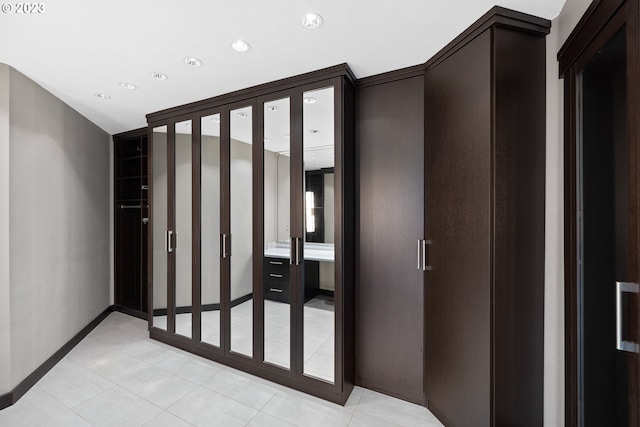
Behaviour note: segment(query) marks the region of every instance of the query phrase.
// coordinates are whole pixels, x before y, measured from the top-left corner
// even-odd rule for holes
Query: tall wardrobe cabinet
[[[150,337],[221,363],[344,405],[354,385],[354,224],[355,220],[354,121],[354,78],[348,66],[344,64],[157,112],[148,115],[149,155],[149,319]]]
[[[427,406],[446,426],[541,426],[543,413],[543,347],[545,159],[545,37],[550,27],[549,21],[495,7],[426,64],[425,84],[425,377]]]

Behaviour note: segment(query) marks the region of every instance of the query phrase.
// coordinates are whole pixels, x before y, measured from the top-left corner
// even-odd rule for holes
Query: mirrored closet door
[[[264,362],[290,370],[291,364],[291,344],[290,267],[290,221],[291,203],[290,199],[291,173],[291,157],[290,98],[286,97],[263,103],[264,124],[263,153],[264,192],[263,197],[264,227],[263,231],[264,251],[263,271],[264,349]]]
[[[151,259],[151,299],[150,334],[153,338],[228,365],[343,404],[354,385],[353,292],[354,253],[353,86],[343,65],[313,83],[307,74],[304,86],[285,81],[267,89],[243,92],[149,115],[150,143],[149,169],[152,173],[150,189]]]
[[[221,344],[221,220],[221,150],[220,133],[221,113],[206,114],[200,118],[200,219],[200,308],[201,343],[220,348]]]

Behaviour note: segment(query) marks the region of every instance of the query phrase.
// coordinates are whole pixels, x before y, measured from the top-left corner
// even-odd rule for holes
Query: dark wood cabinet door
[[[427,70],[425,78],[425,238],[432,242],[429,248],[429,264],[432,269],[425,275],[425,331],[426,353],[425,374],[427,407],[443,421],[456,427],[490,425],[491,409],[491,291],[492,273],[491,244],[492,184],[491,161],[491,31],[485,31],[437,66]]]
[[[357,367],[357,380],[359,384],[419,404],[424,404],[423,379],[423,272],[417,268],[417,240],[423,238],[424,180],[423,75],[412,78],[361,88],[358,95],[358,161],[359,179],[358,248],[357,331],[356,335]]]

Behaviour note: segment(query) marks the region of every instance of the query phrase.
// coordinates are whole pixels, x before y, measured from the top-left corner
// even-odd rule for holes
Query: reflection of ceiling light
[[[275,111],[279,111],[280,107],[273,105],[274,106],[269,106],[266,108],[270,111],[275,112]]]
[[[212,120],[215,123],[220,123],[220,118],[218,117],[212,117],[211,121]]]
[[[315,134],[319,133],[319,130],[314,129],[309,131],[309,132],[313,134]]]
[[[264,138],[263,142],[264,140],[264,142],[268,142],[271,140],[268,138]]]
[[[191,127],[193,125],[190,123],[186,123],[187,128],[188,127]]]
[[[318,157],[316,156],[311,156],[312,159],[316,159]]]
[[[290,138],[290,134],[288,133],[287,132],[284,136],[287,138]]]
[[[245,112],[238,112],[237,115],[242,118],[246,118],[249,117],[249,113]]]
[[[119,83],[119,84],[122,88],[130,90],[134,90],[138,88],[134,85],[130,83],[124,82]]]
[[[319,167],[319,164],[314,164],[314,167]]]
[[[236,40],[231,44],[232,48],[238,52],[246,52],[250,50],[250,45],[246,42],[242,40]]]
[[[94,96],[101,99],[106,100],[112,99],[111,98],[111,96],[107,94],[103,93],[94,93]]]
[[[167,80],[168,76],[164,74],[159,72],[151,72],[150,75],[153,79],[164,81],[162,80]]]
[[[192,67],[200,67],[203,65],[202,61],[197,58],[193,57],[186,57],[184,60],[186,64]]]
[[[310,29],[315,29],[321,26],[323,22],[323,20],[321,16],[315,13],[307,13],[302,20],[302,24],[305,28]]]
[[[312,97],[305,97],[304,99],[304,103],[308,104],[312,104],[316,103],[316,99]]]

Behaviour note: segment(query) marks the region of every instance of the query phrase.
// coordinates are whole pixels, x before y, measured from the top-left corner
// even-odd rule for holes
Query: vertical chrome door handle
[[[640,347],[638,343],[631,341],[625,341],[622,337],[622,325],[623,321],[622,310],[622,293],[633,293],[638,294],[640,286],[636,283],[628,282],[616,282],[616,348],[619,350],[628,352],[639,353]]]
[[[225,233],[224,233],[222,234],[221,235],[221,254],[222,258],[226,258],[231,255],[230,254],[230,250],[231,246],[229,237],[231,237]]]
[[[292,237],[291,240],[290,263],[290,264],[295,265],[300,265],[300,261],[302,257],[300,254],[301,244],[302,239],[300,238],[296,238]]]
[[[302,244],[302,238],[295,238],[296,242],[295,247],[295,265],[300,265],[301,260],[302,256],[300,253]]]
[[[174,234],[174,232],[170,230],[169,229],[166,233],[166,238],[165,247],[167,252],[169,253],[173,252],[174,248],[172,240],[174,240],[172,238]]]

